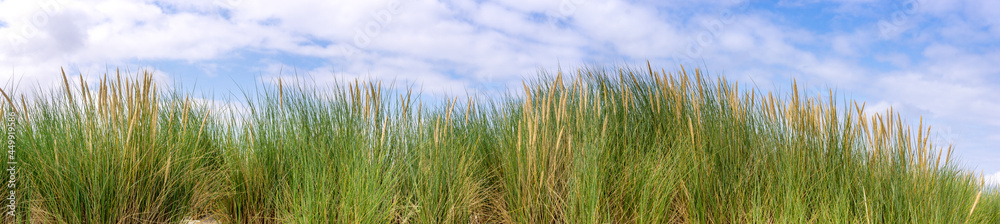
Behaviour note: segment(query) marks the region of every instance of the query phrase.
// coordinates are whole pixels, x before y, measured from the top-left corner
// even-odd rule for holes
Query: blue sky
[[[0,81],[6,86],[17,85],[22,94],[55,86],[61,66],[77,79],[92,80],[114,68],[151,69],[163,85],[176,85],[194,91],[208,103],[239,106],[240,102],[227,102],[224,97],[238,94],[237,86],[247,87],[282,76],[309,75],[319,85],[357,78],[385,79],[416,83],[427,95],[437,96],[501,89],[507,85],[518,86],[522,78],[536,76],[540,69],[574,68],[583,65],[644,64],[647,59],[655,66],[676,70],[678,65],[696,66],[745,84],[754,84],[763,91],[787,91],[793,78],[808,92],[815,93],[834,87],[843,98],[864,100],[872,112],[892,107],[915,124],[920,116],[936,130],[935,141],[953,144],[963,165],[1000,179],[1000,41],[1000,1],[951,0],[874,1],[870,0],[796,1],[723,0],[719,1],[524,0],[480,1],[466,0],[446,1],[420,0],[340,1],[185,0],[165,1],[0,0]]]

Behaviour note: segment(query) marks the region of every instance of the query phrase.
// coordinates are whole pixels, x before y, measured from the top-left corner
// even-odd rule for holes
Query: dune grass
[[[221,183],[219,179],[222,157],[205,128],[208,111],[196,109],[188,99],[175,94],[162,94],[153,86],[149,73],[136,79],[117,76],[103,78],[97,88],[92,90],[86,85],[81,85],[79,91],[65,91],[30,100],[22,98],[18,105],[5,93],[8,109],[16,108],[18,124],[15,132],[20,184],[15,190],[20,194],[17,217],[22,221],[46,223],[143,223],[179,220],[186,215],[202,212],[198,210],[220,194],[215,191]],[[9,222],[12,217],[5,216]]]
[[[832,91],[824,96],[805,96],[794,86],[789,94],[764,93],[721,79],[705,78],[699,70],[670,73],[647,67],[582,68],[570,73],[542,74],[536,79],[524,81],[522,93],[491,97],[449,98],[436,104],[424,103],[414,90],[376,82],[352,82],[329,86],[309,86],[302,80],[282,80],[245,94],[249,112],[244,116],[204,105],[184,94],[156,89],[148,73],[107,77],[96,85],[66,81],[65,88],[31,99],[5,97],[4,112],[16,111],[18,123],[16,134],[20,172],[18,216],[5,221],[40,223],[180,223],[183,218],[211,215],[225,223],[1000,223],[1000,193],[984,188],[981,176],[958,168],[951,149],[929,141],[932,132],[920,119],[908,121],[889,109],[869,118],[863,103],[837,99]]]

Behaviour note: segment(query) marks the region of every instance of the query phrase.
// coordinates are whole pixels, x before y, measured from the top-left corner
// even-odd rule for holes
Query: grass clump
[[[387,127],[397,126],[384,111],[386,106],[379,104],[376,89],[352,86],[348,89],[333,89],[337,94],[333,96],[321,96],[316,92],[302,88],[289,91],[264,89],[256,102],[250,102],[251,114],[240,125],[230,123],[230,127],[240,126],[244,131],[229,136],[239,136],[224,147],[228,153],[227,167],[234,193],[221,202],[232,222],[243,223],[309,223],[346,222],[385,223],[397,219],[398,203],[403,200],[398,188],[403,168],[393,163],[401,158],[401,152],[389,150],[392,145],[399,144],[398,137],[386,134]]]
[[[186,215],[200,213],[220,193],[214,190],[220,185],[217,169],[223,159],[205,129],[208,111],[194,107],[187,98],[181,98],[177,95],[160,95],[147,72],[134,78],[104,77],[93,91],[81,80],[81,87],[74,89],[63,74],[65,89],[62,93],[54,92],[29,101],[22,98],[17,113],[18,126],[15,131],[20,185],[15,189],[20,195],[17,217],[6,217],[33,223],[154,223],[177,222]],[[13,106],[13,101],[8,97],[9,106]]]
[[[26,199],[20,219],[56,223],[156,222],[175,223],[184,217],[214,214],[224,223],[924,223],[995,223],[1000,221],[998,192],[985,189],[980,176],[957,168],[950,149],[929,142],[930,131],[920,120],[915,127],[891,110],[869,117],[863,103],[841,102],[832,94],[806,98],[793,83],[792,92],[784,95],[739,89],[736,83],[705,78],[699,70],[671,73],[647,67],[582,68],[571,74],[544,74],[524,82],[523,93],[494,97],[453,98],[438,104],[423,103],[411,90],[373,82],[342,83],[328,88],[282,82],[246,94],[249,114],[241,116],[209,109],[177,94],[159,94],[148,78],[102,83],[96,92],[83,85],[75,96],[67,81],[66,94],[52,94],[8,106],[18,109],[23,131],[17,134],[23,153]]]

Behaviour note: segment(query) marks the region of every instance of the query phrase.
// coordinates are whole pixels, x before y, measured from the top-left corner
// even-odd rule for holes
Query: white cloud
[[[910,67],[911,63],[910,56],[900,53],[890,53],[886,54],[880,54],[874,56],[876,60],[889,63],[894,66],[901,68],[905,68]]]
[[[996,172],[996,173],[990,175],[986,175],[984,178],[986,183],[986,185],[998,188],[1000,188],[1000,172]]]
[[[216,15],[185,12],[168,14],[152,3],[127,1],[80,1],[66,0],[22,1],[12,0],[0,2],[0,20],[11,21],[11,26],[0,28],[0,35],[4,40],[0,45],[0,79],[7,81],[17,77],[24,92],[31,93],[35,83],[40,83],[43,89],[50,87],[52,78],[60,77],[59,67],[65,67],[68,73],[82,72],[89,68],[100,68],[104,70],[105,66],[126,66],[127,61],[153,59],[200,60],[214,58],[221,53],[263,40],[257,35],[243,35],[245,29],[233,25]],[[34,32],[22,32],[29,29]]]
[[[583,35],[591,37],[591,46],[610,45],[611,49],[599,49],[613,54],[617,53],[640,58],[647,57],[668,56],[672,51],[679,50],[687,39],[674,25],[663,20],[653,8],[643,7],[619,1],[605,1],[601,2],[593,1],[585,6],[580,8],[573,19]]]
[[[877,84],[872,85],[872,87],[881,89],[876,93],[884,98],[894,99],[899,100],[906,104],[912,105],[921,109],[931,112],[933,116],[940,117],[953,117],[967,111],[969,101],[982,97],[989,90],[982,88],[977,88],[945,80],[935,79],[930,79],[925,75],[918,73],[910,73],[903,75],[892,75],[878,79]]]

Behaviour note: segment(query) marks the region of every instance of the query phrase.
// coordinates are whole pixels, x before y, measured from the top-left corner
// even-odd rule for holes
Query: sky
[[[815,95],[834,88],[840,98],[864,101],[871,112],[884,111],[890,107],[916,126],[920,118],[933,129],[932,140],[940,144],[952,144],[962,167],[982,173],[1000,186],[1000,65],[1000,1],[978,0],[833,0],[829,1],[685,0],[630,1],[612,0],[457,0],[275,1],[253,0],[98,1],[80,0],[0,0],[0,85],[27,95],[61,85],[61,68],[72,79],[94,81],[118,68],[128,71],[149,70],[160,83],[196,93],[205,103],[239,105],[239,89],[272,82],[278,77],[308,76],[310,82],[321,85],[359,78],[411,83],[429,96],[445,96],[507,89],[542,72],[583,66],[652,65],[669,71],[697,67],[712,74],[766,91],[789,92],[793,78],[807,94]]]

